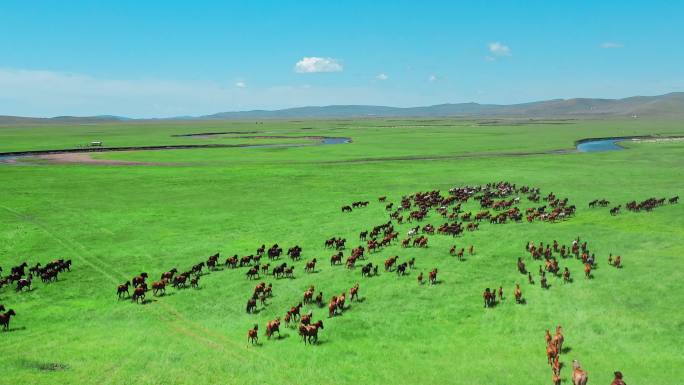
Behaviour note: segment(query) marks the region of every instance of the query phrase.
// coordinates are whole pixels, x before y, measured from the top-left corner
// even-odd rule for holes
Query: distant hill
[[[364,105],[341,105],[301,107],[276,110],[260,110],[225,112],[195,117],[171,117],[166,119],[181,120],[230,120],[253,119],[337,118],[390,117],[400,118],[417,117],[452,117],[477,118],[486,117],[535,118],[584,118],[646,116],[684,117],[684,91],[657,96],[638,96],[621,99],[604,99],[588,98],[558,99],[519,104],[505,105],[471,103],[443,104],[421,107],[410,107],[406,108]],[[117,116],[102,115],[87,117],[62,116],[50,118],[36,118],[9,116],[0,116],[0,124],[45,123],[61,123],[80,124],[123,121],[131,119]],[[152,119],[158,121],[165,119]]]
[[[579,117],[625,117],[634,115],[643,116],[684,116],[684,93],[672,93],[659,96],[640,96],[621,99],[594,99],[588,98],[560,99],[509,105],[482,104],[476,103],[442,104],[433,106],[404,108],[381,106],[353,105],[337,105],[317,107],[302,107],[277,110],[261,110],[230,112],[225,112],[199,117],[201,119],[245,119],[310,118],[393,117]]]

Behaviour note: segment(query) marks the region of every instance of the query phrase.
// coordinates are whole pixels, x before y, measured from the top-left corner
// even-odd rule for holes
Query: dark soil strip
[[[270,144],[198,144],[176,145],[144,146],[110,147],[95,147],[72,149],[50,150],[41,150],[6,152],[0,153],[0,157],[19,157],[54,154],[79,153],[106,152],[140,151],[173,150],[207,148],[244,148],[275,147],[295,147],[319,145],[342,144],[351,142],[350,138],[316,136],[298,137],[276,136],[244,136],[237,138],[252,139],[258,139],[281,138],[304,139],[320,140],[320,143],[304,144],[280,144],[276,143]]]

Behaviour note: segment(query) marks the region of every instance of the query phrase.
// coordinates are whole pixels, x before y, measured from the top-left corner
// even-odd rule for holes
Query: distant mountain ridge
[[[544,118],[582,118],[648,116],[684,117],[684,92],[675,92],[657,96],[639,96],[617,99],[582,98],[558,99],[518,104],[504,105],[471,103],[443,104],[419,107],[396,107],[365,105],[341,105],[300,107],[275,110],[259,110],[226,112],[194,117],[185,116],[156,119],[134,119],[138,120],[226,120],[261,119],[321,118],[352,118],[375,117],[381,118],[436,117],[459,117]],[[62,116],[50,118],[38,118],[7,116],[0,116],[0,124],[28,123],[94,123],[133,120],[128,118],[108,115],[85,117]]]
[[[509,105],[483,104],[475,103],[442,104],[422,107],[411,107],[405,108],[381,106],[355,105],[338,105],[315,107],[301,107],[277,110],[262,110],[225,112],[198,117],[203,119],[312,118],[390,117],[560,117],[612,117],[626,116],[684,115],[684,91],[657,96],[639,96],[620,99],[606,99],[586,98],[560,99]]]

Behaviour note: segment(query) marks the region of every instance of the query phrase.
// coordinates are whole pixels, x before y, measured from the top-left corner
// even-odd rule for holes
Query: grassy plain
[[[614,370],[622,370],[628,383],[667,385],[684,375],[684,313],[681,309],[683,295],[684,205],[670,205],[645,213],[610,216],[607,209],[587,209],[587,202],[600,197],[618,203],[652,197],[684,195],[684,142],[627,144],[628,150],[600,153],[544,154],[550,150],[569,149],[580,138],[631,135],[684,135],[682,122],[668,120],[524,121],[403,120],[365,120],[234,122],[166,122],[0,127],[0,151],[70,148],[100,139],[108,146],[264,143],[265,139],[241,138],[239,134],[199,138],[170,135],[205,132],[260,132],[242,135],[341,136],[353,138],[351,144],[281,148],[237,148],[105,153],[93,154],[98,158],[155,162],[144,166],[57,164],[34,160],[0,165],[0,264],[5,270],[23,260],[44,262],[59,257],[72,258],[75,269],[50,286],[37,282],[32,292],[18,294],[11,288],[0,289],[0,303],[17,311],[9,332],[0,333],[0,384],[407,384],[424,383],[524,385],[550,383],[551,375],[545,357],[544,330],[563,325],[569,350],[561,359],[568,366],[578,358],[589,373],[591,384],[609,384]],[[397,245],[370,256],[374,264],[391,255],[417,259],[417,269],[405,278],[389,273],[363,280],[359,271],[329,266],[323,240],[342,235],[355,247],[358,232],[388,220],[376,197],[385,194],[391,202],[414,192],[502,180],[541,187],[543,193],[553,192],[579,206],[576,218],[560,223],[481,224],[481,230],[456,238],[431,236],[429,249],[402,249]],[[116,300],[115,287],[143,270],[155,277],[174,266],[183,269],[220,250],[222,256],[251,254],[257,246],[276,242],[285,247],[301,244],[305,261],[315,257],[322,261],[316,274],[303,274],[303,262],[297,263],[296,280],[265,280],[273,283],[275,296],[256,316],[244,313],[244,305],[255,283],[246,281],[243,270],[216,271],[202,277],[200,290],[174,290],[144,306]],[[352,286],[360,281],[362,302],[353,304],[342,316],[329,320],[324,309],[314,309],[314,317],[326,323],[318,347],[303,346],[295,330],[284,330],[282,340],[260,338],[261,346],[253,347],[246,342],[246,329],[284,314],[312,283],[327,298]],[[579,261],[560,260],[576,278],[571,285],[552,278],[550,290],[528,285],[514,265],[520,255],[536,270],[536,265],[522,251],[526,240],[568,242],[577,235],[588,242],[600,261],[593,280],[583,280]],[[503,285],[508,297],[494,309],[482,308],[482,288]],[[460,263],[447,254],[452,243],[462,246],[475,245],[477,254]],[[416,273],[439,267],[441,285],[417,286]],[[371,200],[370,207],[342,215],[339,206],[358,200]],[[511,294],[515,283],[520,281],[528,305],[514,305]],[[619,271],[606,264],[607,253],[622,254],[625,267]],[[266,140],[271,143],[312,143],[305,138]],[[441,224],[443,220],[432,213],[423,223]],[[568,367],[561,376],[570,384]],[[410,225],[401,225],[402,237]]]

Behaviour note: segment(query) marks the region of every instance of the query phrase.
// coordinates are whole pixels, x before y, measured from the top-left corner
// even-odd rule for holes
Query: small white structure
[[[100,141],[92,141],[90,144],[91,147],[100,147],[102,146],[102,142]]]

